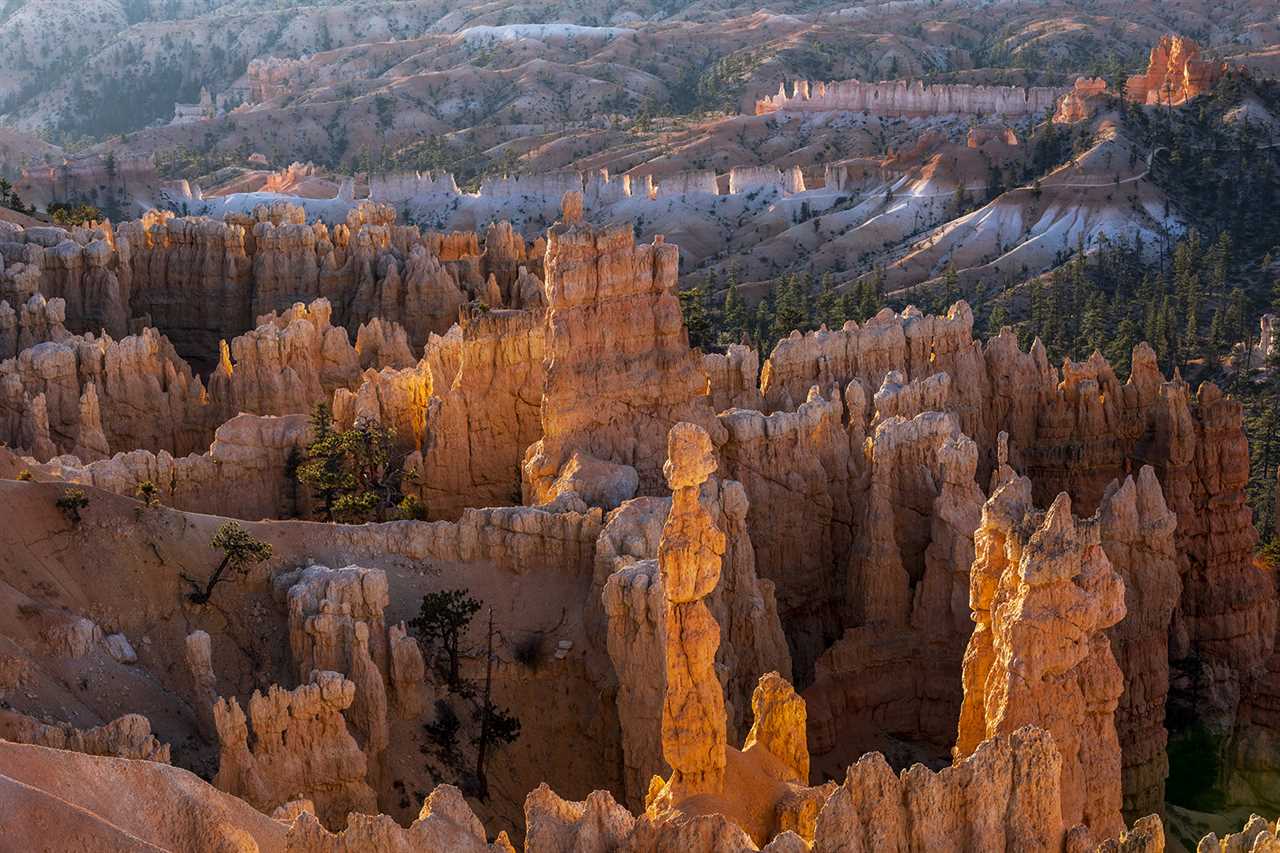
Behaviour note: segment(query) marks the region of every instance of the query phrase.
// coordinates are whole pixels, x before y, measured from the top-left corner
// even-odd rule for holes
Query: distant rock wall
[[[1063,90],[1051,87],[982,86],[967,84],[941,84],[927,85],[920,81],[901,80],[867,83],[854,80],[829,82],[796,80],[789,96],[783,83],[777,95],[757,100],[756,115],[782,111],[803,112],[863,112],[884,116],[929,116],[955,114],[972,115],[976,114],[1015,117],[1041,115],[1052,108]]]

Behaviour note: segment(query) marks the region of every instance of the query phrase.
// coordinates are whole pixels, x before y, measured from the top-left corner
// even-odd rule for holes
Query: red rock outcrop
[[[348,339],[346,330],[331,325],[332,308],[327,300],[319,299],[308,305],[297,303],[287,312],[259,317],[256,330],[234,338],[229,347],[223,341],[218,368],[209,379],[209,394],[228,417],[241,412],[272,415],[309,412],[315,404],[329,400],[337,388],[349,388],[357,384],[360,373],[359,355]]]
[[[757,376],[759,369],[759,355],[755,350],[743,345],[730,344],[724,354],[710,353],[703,354],[703,368],[708,375],[711,387],[710,393],[713,411],[720,412],[733,408],[760,410],[763,404],[757,384]]]
[[[1061,758],[1061,813],[1065,828],[1083,824],[1096,840],[1113,836],[1123,830],[1120,749],[1113,716],[1125,684],[1105,631],[1125,616],[1124,587],[1101,546],[1101,524],[1097,518],[1078,522],[1072,515],[1070,497],[1062,493],[1045,514],[1031,506],[1031,482],[1022,476],[1001,486],[985,505],[975,539],[975,559],[971,574],[971,605],[976,625],[965,653],[963,678],[965,691],[955,752],[957,759],[973,754],[981,741],[1031,725],[1043,726],[1052,736]]]
[[[1197,853],[1230,853],[1235,850],[1244,853],[1274,853],[1280,849],[1280,822],[1269,822],[1255,814],[1250,817],[1245,826],[1239,833],[1230,833],[1220,839],[1212,832],[1200,840],[1197,846]]]
[[[388,815],[371,816],[353,813],[344,830],[333,834],[311,814],[304,811],[287,831],[287,850],[308,853],[362,853],[376,851],[447,851],[459,853],[515,853],[504,831],[493,843],[488,843],[484,828],[457,788],[441,784],[425,799],[417,819],[407,828],[401,827]]]
[[[650,779],[670,772],[662,751],[662,711],[666,680],[660,662],[666,659],[666,609],[663,579],[657,558],[664,523],[672,508],[671,498],[638,498],[612,512],[596,543],[596,570],[593,588],[599,588],[607,627],[607,649],[617,681],[616,707],[621,730],[624,767],[622,795],[629,808],[641,809]],[[703,484],[698,501],[726,536],[719,582],[705,600],[721,632],[715,662],[725,687],[727,736],[737,740],[746,733],[746,711],[760,675],[774,670],[789,678],[790,661],[770,582],[757,578],[754,553],[747,527],[747,503],[741,483],[711,477]]]
[[[797,682],[808,684],[814,660],[841,630],[844,593],[834,567],[849,551],[855,510],[852,497],[866,477],[862,457],[864,392],[855,382],[843,396],[854,414],[845,426],[842,396],[837,388],[828,399],[814,392],[797,411],[770,414],[741,409],[725,411],[718,418],[728,436],[718,449],[724,475],[742,483],[748,499],[747,525],[752,532],[758,575],[775,583],[781,619],[787,628]]]
[[[1192,39],[1181,36],[1164,36],[1151,51],[1146,72],[1129,77],[1125,84],[1125,98],[1141,104],[1176,106],[1210,91],[1226,71],[1225,63],[1200,59],[1200,46]]]
[[[151,328],[116,342],[111,337],[75,336],[39,344],[0,365],[0,437],[12,446],[29,450],[38,457],[74,451],[78,447],[89,447],[102,454],[112,448],[139,448],[182,455],[207,449],[216,419],[208,406],[204,386],[165,338]],[[97,404],[83,398],[88,392]],[[44,415],[32,417],[41,408]]]
[[[183,355],[204,371],[216,365],[217,343],[252,330],[252,318],[325,297],[332,306],[334,322],[356,337],[359,326],[377,319],[400,324],[411,347],[421,346],[431,333],[443,333],[456,320],[460,306],[481,297],[490,307],[535,307],[544,301],[536,274],[540,267],[540,243],[529,246],[503,222],[489,229],[483,253],[475,234],[449,252],[437,236],[394,224],[394,210],[362,201],[349,210],[344,224],[307,223],[304,208],[286,204],[263,205],[247,215],[228,213],[222,221],[150,211],[138,220],[121,223],[113,232],[110,222],[74,229],[5,227],[0,278],[0,295],[14,304],[38,292],[66,300],[67,324],[72,330],[125,336],[134,317],[163,330]]]
[[[321,565],[312,565],[294,572],[280,574],[275,581],[276,590],[282,593],[288,609],[290,643],[293,659],[302,680],[313,670],[329,670],[346,674],[351,668],[356,643],[355,633],[357,623],[365,623],[372,638],[372,655],[381,668],[385,668],[387,661],[386,629],[383,612],[389,602],[386,574],[381,570],[352,566],[336,570]]]
[[[253,319],[252,286],[255,265],[246,245],[247,233],[241,225],[152,213],[137,221],[122,223],[117,230],[119,262],[128,266],[131,272],[128,301],[132,314],[149,316],[152,324],[168,332],[187,357],[202,357],[212,364],[220,340],[231,338],[250,328]]]
[[[311,441],[311,425],[307,415],[263,416],[240,414],[218,427],[207,452],[176,457],[166,451],[135,450],[84,464],[76,456],[61,456],[45,464],[29,458],[22,463],[36,479],[81,483],[133,498],[144,481],[155,485],[157,501],[177,509],[247,519],[305,516],[311,508],[310,500],[289,476],[291,461]]]
[[[807,786],[809,778],[809,756],[806,738],[807,716],[805,703],[790,684],[775,671],[761,677],[752,697],[753,725],[744,743],[743,752],[749,754],[754,747],[762,748],[779,759],[791,772],[790,781]]]
[[[1098,98],[1107,93],[1107,85],[1105,79],[1078,77],[1069,91],[1059,100],[1052,121],[1056,124],[1071,124],[1085,120],[1092,115],[1094,104]]]
[[[877,387],[893,369],[901,370],[908,387],[942,371],[951,377],[943,409],[958,415],[961,432],[975,440],[978,450],[976,481],[985,484],[1000,463],[1031,478],[1035,500],[1045,503],[1064,490],[1081,513],[1096,510],[1110,485],[1151,464],[1169,508],[1176,514],[1175,547],[1183,586],[1170,633],[1169,660],[1188,673],[1180,698],[1223,732],[1247,715],[1236,716],[1248,684],[1261,683],[1275,644],[1277,598],[1274,584],[1251,563],[1255,536],[1244,495],[1249,465],[1239,403],[1207,384],[1194,396],[1180,379],[1166,382],[1158,372],[1153,351],[1143,344],[1135,348],[1130,378],[1122,383],[1099,355],[1053,369],[1038,342],[1023,353],[1009,331],[981,346],[971,338],[971,313],[961,303],[945,317],[925,317],[911,309],[898,316],[886,311],[861,326],[848,324],[840,331],[792,335],[779,343],[762,370],[762,390],[767,408],[790,408],[810,384],[839,387],[856,379],[865,387]],[[768,534],[756,534],[761,576],[775,578],[784,614],[788,614],[792,584],[835,574],[824,557],[804,572],[775,574]],[[847,648],[832,671],[855,684],[864,668],[879,660],[887,674],[900,670],[901,652],[877,654],[865,643]],[[800,684],[809,684],[795,640],[813,630],[786,618]],[[727,469],[747,484],[753,507],[761,505],[747,475]],[[816,541],[825,553],[825,541],[810,534],[804,541],[807,555]],[[820,703],[811,702],[810,720],[823,720]],[[892,718],[913,719],[916,712],[901,709]],[[937,406],[937,395],[929,395],[924,405]],[[882,401],[903,399],[901,390]],[[1265,709],[1268,700],[1260,694],[1259,707]],[[859,420],[848,416],[850,430]]]
[[[81,730],[66,724],[49,725],[13,711],[0,711],[0,740],[47,747],[94,755],[153,761],[168,764],[170,760],[170,746],[159,742],[152,734],[149,719],[139,714],[126,714],[104,725]]]
[[[71,337],[64,324],[65,316],[65,300],[58,298],[46,300],[44,296],[38,293],[32,295],[25,303],[19,302],[16,310],[6,301],[0,301],[0,360],[16,357],[23,350],[47,341],[61,341]]]
[[[213,707],[218,701],[216,676],[213,669],[211,639],[208,633],[202,630],[196,630],[187,636],[185,643],[185,656],[188,670],[192,679],[192,703],[196,710],[201,735],[205,738],[211,740],[216,736],[217,730],[213,715]]]
[[[373,368],[380,370],[386,368],[400,369],[412,366],[416,363],[405,330],[397,323],[389,321],[385,322],[378,316],[360,325],[357,330],[355,347],[361,370]]]
[[[507,505],[519,501],[520,467],[526,449],[541,436],[542,425],[538,403],[544,382],[544,331],[541,311],[490,310],[467,315],[462,322],[461,352],[457,370],[449,385],[432,387],[432,398],[427,407],[421,453],[409,460],[407,467],[417,475],[415,485],[431,519],[456,519],[466,507]]]

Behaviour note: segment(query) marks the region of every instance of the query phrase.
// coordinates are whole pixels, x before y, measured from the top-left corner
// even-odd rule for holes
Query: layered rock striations
[[[814,753],[851,756],[881,744],[885,734],[926,749],[917,758],[944,756],[951,743],[962,699],[958,677],[963,647],[971,629],[968,605],[968,569],[974,554],[973,542],[984,497],[975,481],[977,446],[957,429],[954,415],[928,410],[908,420],[896,415],[878,425],[869,443],[870,483],[862,504],[858,543],[850,556],[846,596],[850,612],[843,635],[817,659],[814,681],[804,691],[810,706],[810,735]]]
[[[17,743],[30,744],[94,755],[153,761],[168,764],[170,760],[170,745],[160,743],[152,734],[149,719],[139,714],[127,714],[101,726],[84,729],[65,724],[46,724],[16,712],[0,712],[0,739]]]
[[[327,402],[338,388],[351,388],[357,384],[360,376],[359,354],[350,342],[346,330],[331,325],[332,308],[326,299],[318,299],[309,305],[295,304],[289,311],[259,316],[256,330],[233,339],[229,347],[223,342],[218,367],[209,379],[209,395],[228,418],[241,412],[269,415],[309,412],[316,403]]]
[[[662,718],[662,754],[673,770],[671,784],[681,797],[720,791],[724,783],[726,732],[722,690],[713,665],[720,638],[719,627],[704,601],[717,585],[727,540],[699,499],[702,485],[717,467],[710,438],[700,427],[682,422],[671,428],[664,472],[672,492],[672,506],[663,529],[658,560],[665,602],[666,678]]]
[[[151,328],[117,341],[108,336],[79,335],[43,342],[0,364],[0,438],[43,459],[89,447],[99,456],[114,448],[164,450],[181,455],[206,449],[218,419],[209,406],[203,384],[174,350],[169,341]]]
[[[1125,818],[1130,819],[1163,811],[1165,782],[1169,766],[1165,749],[1168,738],[1164,723],[1169,684],[1169,626],[1182,589],[1174,536],[1177,519],[1167,506],[1153,469],[1144,465],[1137,477],[1110,484],[1099,511],[1101,543],[1109,561],[1124,583],[1126,617],[1108,630],[1112,651],[1124,676],[1124,688],[1116,712],[1116,729],[1122,752],[1122,776]]]
[[[141,485],[150,482],[155,488],[156,501],[176,509],[252,520],[306,516],[312,507],[311,498],[292,476],[292,464],[312,439],[312,426],[307,415],[265,416],[242,414],[231,418],[217,429],[207,452],[176,457],[167,451],[133,450],[85,463],[78,456],[59,456],[44,464],[29,458],[20,463],[37,479],[81,483],[129,497],[136,496]]]
[[[11,307],[8,301],[0,299],[0,360],[14,358],[22,351],[47,341],[59,342],[71,336],[64,324],[66,311],[65,300],[56,298],[46,300],[42,294],[34,293],[24,302],[19,301],[16,307]]]
[[[219,342],[253,330],[253,318],[324,298],[332,307],[333,320],[354,338],[360,325],[378,320],[400,324],[411,347],[421,347],[431,333],[443,333],[456,321],[460,307],[476,298],[492,307],[535,307],[541,300],[539,243],[531,247],[505,223],[489,228],[483,252],[475,239],[450,255],[438,236],[394,223],[394,210],[362,201],[348,205],[343,222],[308,222],[303,208],[287,204],[262,205],[248,214],[227,214],[222,221],[153,211],[113,228],[107,223],[72,229],[6,227],[0,238],[1,295],[13,304],[38,292],[65,300],[68,329],[124,337],[136,319],[160,329],[186,358],[205,371],[215,366]]]
[[[1243,691],[1263,675],[1275,644],[1277,598],[1275,588],[1250,560],[1256,539],[1245,498],[1248,458],[1240,404],[1206,384],[1194,395],[1182,380],[1166,381],[1157,370],[1154,352],[1144,344],[1135,348],[1130,376],[1122,383],[1100,355],[1054,369],[1038,341],[1022,352],[1008,330],[982,345],[973,339],[971,313],[961,302],[945,317],[927,317],[911,309],[898,316],[886,311],[862,325],[793,336],[778,343],[762,370],[761,387],[767,409],[792,409],[810,386],[843,387],[857,379],[862,387],[876,387],[897,369],[908,386],[919,382],[922,405],[937,406],[941,388],[926,394],[922,385],[939,370],[951,376],[941,409],[957,415],[961,432],[977,443],[976,483],[985,484],[1001,463],[1030,477],[1035,499],[1043,504],[1064,490],[1080,512],[1096,511],[1111,484],[1150,464],[1177,523],[1173,539],[1182,583],[1168,654],[1176,669],[1188,672],[1180,700],[1190,704],[1222,734],[1233,726]],[[765,535],[757,534],[761,576],[774,577]],[[789,590],[780,580],[778,597],[786,613]],[[905,398],[898,391],[881,398],[883,402]],[[1158,594],[1151,608],[1157,613],[1164,607]]]
[[[840,634],[844,596],[834,566],[851,548],[855,496],[863,476],[861,418],[853,415],[845,428],[843,399],[857,412],[862,390],[855,384],[842,396],[836,388],[828,400],[815,392],[797,411],[765,415],[758,411],[731,409],[718,417],[728,437],[718,450],[725,475],[742,483],[748,499],[747,523],[752,535],[758,573],[775,584],[780,612],[785,625],[798,681],[808,683],[814,659]]]
[[[430,518],[456,519],[466,507],[504,505],[520,501],[520,468],[525,452],[542,434],[540,398],[544,384],[544,314],[539,310],[498,310],[470,313],[462,323],[461,355],[456,374],[448,384],[434,387],[426,412],[421,452],[407,464],[417,475],[415,483]]]
[[[641,810],[650,779],[671,772],[662,754],[661,727],[666,670],[658,664],[666,659],[666,621],[664,587],[657,557],[664,523],[671,510],[672,499],[648,497],[631,500],[611,514],[595,545],[596,574],[592,590],[599,589],[607,631],[607,648],[616,682],[616,703],[624,763],[622,798],[629,808]],[[754,553],[747,525],[747,503],[742,485],[712,476],[703,484],[699,501],[725,535],[725,550],[721,560],[720,581],[705,601],[721,631],[715,666],[725,686],[727,736],[734,741],[744,736],[751,694],[761,673],[776,671],[788,677],[792,668],[771,583],[756,576]]]

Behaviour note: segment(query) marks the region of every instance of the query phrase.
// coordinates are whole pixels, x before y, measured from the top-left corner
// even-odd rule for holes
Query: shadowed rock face
[[[1126,617],[1108,631],[1112,650],[1126,681],[1116,712],[1116,729],[1122,752],[1123,769],[1124,813],[1127,820],[1163,811],[1164,781],[1168,773],[1164,719],[1169,685],[1169,624],[1181,592],[1174,533],[1177,519],[1167,506],[1151,466],[1144,466],[1137,477],[1110,484],[1099,511],[1102,545],[1111,564],[1125,584]]]
[[[263,812],[271,810],[301,796],[314,802],[320,819],[332,826],[341,826],[348,812],[376,813],[376,793],[366,784],[367,758],[349,732],[342,713],[355,701],[356,685],[335,672],[315,671],[310,682],[290,691],[273,686],[265,695],[256,691],[250,699],[248,720],[235,698],[218,700],[213,711],[220,744],[219,767],[214,786],[245,799]],[[253,734],[252,746],[249,740],[250,720]]]

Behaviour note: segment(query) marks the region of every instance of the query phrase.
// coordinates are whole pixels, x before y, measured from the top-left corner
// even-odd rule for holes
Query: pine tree
[[[493,664],[495,659],[494,644],[493,610],[489,607],[486,665],[486,675],[480,705],[474,716],[480,725],[480,730],[472,742],[477,749],[475,770],[476,796],[482,801],[487,800],[489,792],[486,761],[490,747],[513,743],[520,735],[521,725],[519,719],[507,709],[496,705],[492,699],[492,686]]]
[[[941,283],[934,291],[934,297],[930,312],[939,315],[945,315],[958,296],[958,275],[953,264],[949,264],[944,272]]]
[[[1206,361],[1215,362],[1222,354],[1226,348],[1224,318],[1222,309],[1218,308],[1213,311],[1206,343]]]
[[[855,284],[839,296],[841,314],[847,320],[860,321],[860,316],[858,310],[858,300],[861,284]]]
[[[723,310],[723,331],[721,335],[721,343],[738,343],[748,327],[747,309],[739,294],[736,282],[726,292]]]
[[[841,328],[845,321],[844,309],[840,294],[834,288],[830,272],[822,274],[820,290],[817,300],[817,322],[832,330]]]
[[[1154,319],[1152,325],[1152,331],[1148,336],[1148,340],[1156,352],[1159,361],[1163,368],[1167,369],[1170,364],[1170,347],[1168,331],[1169,297],[1165,295],[1154,310]]]
[[[987,337],[994,337],[998,335],[1002,328],[1009,324],[1008,312],[1003,300],[998,300],[994,305],[988,318],[986,329]]]
[[[1131,368],[1132,351],[1138,340],[1138,328],[1136,323],[1131,317],[1125,316],[1117,326],[1115,333],[1108,339],[1104,353],[1115,371],[1122,374],[1127,374]]]
[[[251,566],[269,559],[274,551],[271,545],[255,538],[234,521],[227,521],[219,527],[210,541],[210,548],[222,551],[222,559],[211,575],[205,581],[199,581],[184,574],[179,575],[193,588],[187,595],[188,599],[197,604],[205,604],[210,600],[217,585],[227,580],[246,576]]]
[[[861,323],[874,316],[881,308],[881,299],[880,295],[883,283],[883,271],[877,268],[871,277],[861,282],[859,288],[859,295],[855,318]]]
[[[1185,310],[1185,323],[1181,346],[1181,352],[1184,360],[1184,364],[1201,351],[1201,343],[1198,330],[1198,295],[1193,293],[1189,296]]]
[[[771,311],[767,299],[761,299],[757,306],[753,328],[753,335],[757,350],[766,355],[772,348],[777,339],[771,338]]]
[[[1105,343],[1107,330],[1106,325],[1107,306],[1105,297],[1095,292],[1089,296],[1080,320],[1080,329],[1075,348],[1075,355],[1083,360],[1095,351],[1101,352]]]
[[[1220,235],[1211,251],[1212,265],[1210,271],[1210,293],[1217,295],[1225,293],[1231,260],[1231,236],[1225,229]]]
[[[697,286],[686,290],[679,291],[678,296],[685,325],[688,331],[690,346],[699,348],[708,346],[710,342],[711,323],[706,311],[703,293]]]
[[[1246,325],[1247,309],[1243,290],[1238,287],[1231,291],[1224,322],[1228,348],[1243,339],[1247,336]]]
[[[794,274],[786,277],[777,291],[776,302],[769,334],[775,342],[789,335],[791,331],[803,329],[808,318],[804,300],[800,290],[800,282]]]

